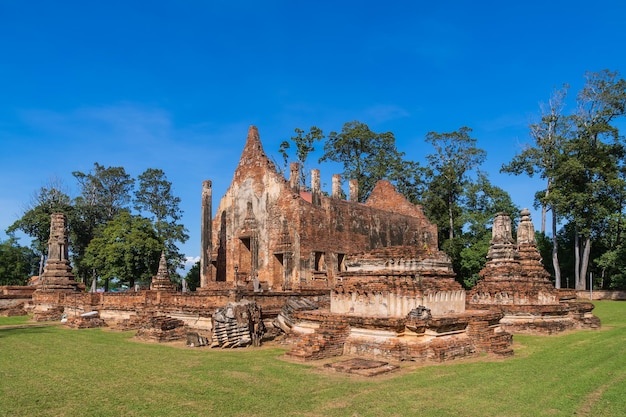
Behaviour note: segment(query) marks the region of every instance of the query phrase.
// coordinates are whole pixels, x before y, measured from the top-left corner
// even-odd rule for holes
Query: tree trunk
[[[582,282],[582,286],[581,288],[580,271],[579,267],[580,263],[580,240],[579,235],[576,229],[574,236],[574,258],[575,290],[584,290],[585,287],[584,278]]]
[[[576,290],[586,290],[586,277],[588,266],[591,244],[591,238],[586,235],[583,239],[579,234],[577,230],[575,233],[575,274]],[[582,249],[581,246],[581,240],[585,240],[582,243]]]
[[[587,236],[584,240],[583,245],[583,252],[581,262],[581,268],[580,277],[582,280],[582,288],[584,289],[587,281],[586,279],[589,261],[591,244],[591,238]]]
[[[93,293],[97,292],[97,278],[95,269],[92,269],[92,280],[91,285],[90,292]]]
[[[45,257],[44,253],[42,253],[40,258],[39,269],[39,273],[38,275],[40,279],[43,273],[44,265],[45,261]]]
[[[448,203],[449,224],[450,229],[449,232],[449,238],[451,241],[454,237],[454,222],[453,215],[452,202],[452,198],[449,198]]]
[[[543,202],[545,203],[542,203],[541,222],[541,230],[542,234],[545,234],[546,221],[547,211],[547,203]],[[547,201],[550,193],[551,185],[551,178],[548,178],[547,183],[545,195],[545,201]],[[553,223],[555,223],[555,218],[554,211],[553,212]],[[553,206],[551,210],[555,210]],[[553,228],[553,234],[554,232],[554,226]]]
[[[554,209],[552,206],[552,241],[553,245],[552,252],[552,260],[555,276],[555,287],[559,290],[561,287],[561,274],[560,267],[558,259],[558,242],[556,230],[557,230],[557,217]]]

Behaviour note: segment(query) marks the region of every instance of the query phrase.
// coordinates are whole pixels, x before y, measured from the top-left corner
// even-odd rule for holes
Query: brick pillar
[[[313,169],[311,172],[311,177],[312,199],[312,203],[319,206],[321,203],[320,179],[320,169]]]
[[[349,201],[356,202],[358,202],[358,180],[352,178],[349,182]]]
[[[341,175],[339,174],[334,174],[332,177],[332,198],[339,199],[341,198]]]
[[[212,258],[212,182],[209,180],[205,180],[202,185],[202,199],[201,222],[201,243],[200,266],[200,287],[202,288],[206,287],[211,279],[211,275],[210,271]]]
[[[295,191],[298,192],[300,191],[300,166],[298,162],[292,162],[290,165],[290,175],[289,180],[291,188]]]

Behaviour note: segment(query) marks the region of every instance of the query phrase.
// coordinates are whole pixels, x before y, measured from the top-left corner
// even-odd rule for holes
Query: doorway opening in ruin
[[[342,272],[345,271],[345,254],[339,253],[337,255],[337,270],[338,272]]]
[[[274,253],[274,261],[273,276],[272,280],[274,285],[279,285],[277,284],[282,283],[284,289],[290,289],[290,284],[287,277],[285,275],[284,261],[284,257],[283,253]]]
[[[250,276],[253,272],[252,264],[251,243],[251,237],[240,237],[239,241],[238,256],[238,265],[237,278],[239,282],[246,282]]]
[[[314,271],[319,272],[324,271],[325,269],[325,265],[324,252],[315,252],[314,267]]]

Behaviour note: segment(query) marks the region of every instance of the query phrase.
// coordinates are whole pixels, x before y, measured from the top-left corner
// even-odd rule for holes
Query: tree
[[[167,180],[165,173],[161,170],[149,168],[138,177],[139,186],[135,193],[135,209],[148,214],[154,225],[158,238],[164,242],[169,267],[174,270],[184,262],[184,255],[179,252],[176,242],[185,243],[189,237],[183,225],[178,223],[182,216],[182,212],[179,207],[181,200],[173,195],[171,182]]]
[[[448,239],[452,240],[460,231],[461,198],[464,190],[468,183],[468,175],[471,170],[481,165],[486,157],[486,151],[476,147],[476,139],[470,137],[471,129],[467,127],[461,127],[458,131],[447,133],[429,132],[426,137],[426,142],[431,144],[435,149],[435,153],[426,156],[429,163],[429,187],[426,197],[425,205],[429,216],[440,227],[440,234],[447,234]]]
[[[295,129],[296,136],[293,136],[289,139],[295,144],[296,148],[295,152],[296,160],[299,164],[300,172],[300,178],[301,186],[306,187],[307,179],[307,173],[305,165],[309,154],[315,150],[314,144],[325,138],[322,130],[314,126],[309,129],[309,132],[305,134],[303,130],[298,128]],[[279,151],[284,161],[284,169],[286,172],[289,158],[288,151],[291,147],[291,143],[286,140],[280,144]]]
[[[5,241],[0,241],[0,285],[26,285],[29,279],[35,272],[37,268],[37,262],[38,256],[33,250],[23,246],[18,245],[16,239],[11,238]]]
[[[623,116],[626,110],[626,81],[617,78],[617,73],[605,70],[598,73],[586,73],[586,85],[577,96],[578,109],[574,116],[575,128],[572,138],[565,143],[563,157],[557,168],[554,193],[550,197],[552,204],[569,221],[574,225],[574,275],[577,289],[585,289],[591,251],[592,240],[598,237],[603,228],[603,224],[610,215],[623,208],[616,197],[624,194],[624,183],[620,179],[620,170],[625,152],[624,147],[620,140],[618,130],[614,123],[617,118]]]
[[[131,200],[131,192],[134,186],[134,180],[125,171],[124,167],[110,167],[106,168],[96,162],[94,165],[94,171],[86,174],[79,171],[75,171],[71,174],[77,179],[81,188],[81,196],[82,204],[92,207],[97,207],[101,210],[97,220],[103,223],[112,219],[118,214],[120,210],[127,208]]]
[[[84,263],[91,268],[105,281],[105,289],[108,289],[108,282],[115,278],[126,283],[132,288],[137,280],[145,283],[149,282],[152,276],[156,274],[163,245],[149,219],[138,216],[134,216],[123,210],[112,220],[98,228],[96,237],[91,241],[86,249]]]
[[[563,156],[564,144],[570,139],[573,118],[563,114],[564,102],[569,87],[565,84],[561,90],[555,90],[547,105],[541,104],[541,118],[539,122],[530,125],[530,135],[534,142],[532,146],[528,146],[509,163],[502,166],[501,171],[518,175],[525,173],[532,178],[536,174],[546,181],[546,188],[537,193],[536,200],[542,208],[541,223],[541,233],[545,234],[546,213],[549,207],[552,213],[552,251],[551,256],[556,288],[561,288],[561,274],[558,257],[558,248],[557,227],[558,221],[557,210],[551,202],[551,193],[557,172],[557,167]]]
[[[357,121],[344,123],[341,133],[334,132],[330,133],[324,146],[324,153],[318,162],[329,160],[343,164],[343,171],[342,176],[347,179],[357,179],[359,188],[358,200],[362,202],[366,200],[377,182],[382,179],[386,179],[394,183],[404,175],[402,171],[406,166],[403,160],[404,153],[397,151],[394,134],[390,132],[378,133],[371,131],[367,125]]]
[[[73,209],[70,197],[62,191],[63,186],[61,182],[57,180],[51,180],[49,184],[39,189],[33,196],[22,217],[9,226],[6,231],[9,236],[14,236],[15,232],[19,230],[31,237],[31,247],[38,255],[40,260],[39,265],[39,276],[43,272],[43,268],[47,253],[50,228],[50,224],[51,214],[58,212],[64,213],[70,218],[73,213]]]
[[[513,203],[509,194],[501,188],[491,184],[486,174],[479,172],[476,181],[468,182],[467,186],[463,192],[463,199],[465,203],[460,216],[463,225],[461,235],[454,239],[460,241],[461,249],[457,259],[452,260],[458,275],[457,279],[467,287],[472,287],[478,280],[480,270],[485,266],[487,253],[490,245],[491,235],[491,225],[496,214],[500,212],[509,213],[514,219],[519,210]]]
[[[187,281],[188,289],[191,291],[195,291],[200,285],[200,263],[198,260],[191,268],[185,276],[185,280]]]
[[[79,277],[86,282],[89,276],[95,277],[96,272],[83,263],[86,248],[94,237],[98,227],[107,223],[123,210],[128,210],[128,206],[131,200],[131,192],[134,186],[134,180],[125,171],[124,167],[105,167],[95,162],[93,171],[89,173],[75,171],[71,174],[76,178],[80,186],[80,196],[75,199],[74,204],[76,211],[76,220],[71,228],[73,248],[73,263]]]

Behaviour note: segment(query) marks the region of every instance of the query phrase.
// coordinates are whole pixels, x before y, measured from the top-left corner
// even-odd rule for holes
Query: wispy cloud
[[[122,148],[133,146],[147,146],[162,143],[172,136],[171,116],[165,111],[157,108],[147,108],[136,104],[124,103],[124,104],[95,107],[87,107],[75,109],[65,112],[52,111],[44,109],[27,110],[22,112],[22,118],[25,123],[33,132],[55,138],[62,139],[62,143],[70,143],[74,145],[79,145],[87,143],[91,146],[96,145],[96,149],[104,146],[113,152],[112,145]]]
[[[398,106],[394,105],[377,105],[367,108],[364,112],[366,120],[370,121],[373,123],[381,123],[398,119],[408,117],[410,116],[410,113],[404,109]]]
[[[489,132],[498,131],[512,128],[516,129],[520,128],[525,129],[529,124],[531,119],[529,115],[515,114],[508,113],[510,114],[502,114],[488,120],[484,120],[477,123],[477,127]]]

